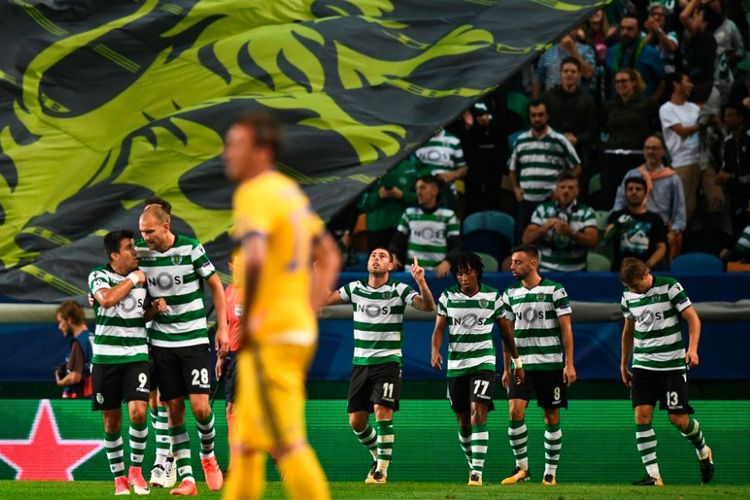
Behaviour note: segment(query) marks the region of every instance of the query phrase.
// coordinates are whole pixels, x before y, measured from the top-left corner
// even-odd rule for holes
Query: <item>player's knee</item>
[[[131,422],[137,424],[141,424],[145,422],[147,413],[146,408],[146,404],[142,407],[137,407],[129,409],[129,416]]]
[[[670,413],[669,418],[670,422],[676,427],[682,431],[686,430],[689,422],[689,416],[686,414],[682,414]]]
[[[205,420],[210,418],[212,412],[209,405],[200,405],[193,407],[193,414],[197,420]]]
[[[361,415],[358,413],[349,413],[349,424],[352,429],[357,432],[361,432],[365,430],[368,422],[366,416]]]
[[[520,405],[511,405],[509,409],[510,419],[516,421],[524,419],[525,415],[525,408]]]
[[[555,425],[559,424],[559,410],[545,410],[544,421],[546,425]]]

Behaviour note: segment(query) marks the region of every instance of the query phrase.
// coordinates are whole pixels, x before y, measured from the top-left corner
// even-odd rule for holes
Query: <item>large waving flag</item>
[[[0,293],[19,300],[52,300],[85,294],[87,270],[105,259],[100,237],[111,229],[135,228],[145,197],[158,194],[173,203],[176,231],[197,236],[220,266],[226,256],[232,186],[223,178],[222,137],[234,117],[243,110],[270,110],[284,121],[287,139],[278,167],[302,185],[323,217],[330,216],[467,106],[498,84],[601,2],[541,0],[255,0],[7,0],[0,5],[0,177]]]

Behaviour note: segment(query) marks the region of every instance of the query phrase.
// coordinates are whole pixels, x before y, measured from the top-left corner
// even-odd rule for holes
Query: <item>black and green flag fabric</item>
[[[222,153],[223,134],[239,112],[254,110],[270,110],[284,122],[286,139],[278,167],[303,185],[318,212],[328,218],[394,164],[589,13],[598,3],[588,0],[4,0],[0,8],[0,295],[19,300],[54,300],[84,294],[87,270],[105,259],[100,237],[111,229],[135,228],[146,196],[161,195],[173,204],[174,230],[198,237],[221,269],[226,269],[232,186],[223,176]]]

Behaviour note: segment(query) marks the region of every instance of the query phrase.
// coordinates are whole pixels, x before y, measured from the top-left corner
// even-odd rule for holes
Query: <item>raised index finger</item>
[[[413,258],[413,266],[417,267],[419,266],[417,257],[415,255]]]

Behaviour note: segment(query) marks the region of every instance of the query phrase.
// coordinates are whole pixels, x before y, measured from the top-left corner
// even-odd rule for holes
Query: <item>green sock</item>
[[[556,470],[558,465],[562,443],[562,432],[558,423],[554,425],[545,425],[544,441],[545,451],[545,470],[544,475],[551,474],[552,476],[556,476]]]
[[[148,435],[148,425],[145,421],[140,424],[131,423],[129,430],[129,444],[131,452],[131,462],[133,466],[140,467],[143,461]]]
[[[636,425],[636,440],[637,448],[641,457],[642,462],[646,469],[648,475],[653,478],[660,479],[660,474],[657,459],[656,451],[657,441],[655,433],[651,424]]]
[[[472,471],[481,475],[482,474],[489,441],[489,433],[487,430],[487,426],[483,424],[472,425],[471,444],[471,454],[472,462],[471,467]]]
[[[120,432],[114,433],[109,433],[105,432],[104,434],[106,454],[112,472],[115,478],[124,476],[124,458],[123,441]]]
[[[374,428],[368,423],[367,428],[360,432],[354,431],[354,432],[358,439],[361,444],[366,447],[372,456],[373,460],[377,460],[378,456],[377,447],[377,434]]]
[[[395,435],[392,420],[382,420],[376,422],[377,432],[377,442],[378,460],[377,470],[387,476],[387,470],[392,459],[392,452]]]
[[[200,454],[201,458],[206,458],[214,456],[214,445],[216,434],[214,425],[215,421],[214,414],[211,412],[208,418],[203,421],[197,421],[198,432],[201,443],[201,450]]]
[[[189,435],[184,424],[183,425],[169,429],[172,441],[172,448],[178,473],[180,478],[194,480],[191,462],[191,453]]]
[[[527,437],[528,434],[524,419],[516,421],[511,421],[509,425],[508,432],[509,441],[515,457],[516,466],[524,470],[528,470]]]
[[[470,469],[472,468],[472,454],[471,443],[472,429],[467,429],[459,428],[458,437],[463,451]]]

